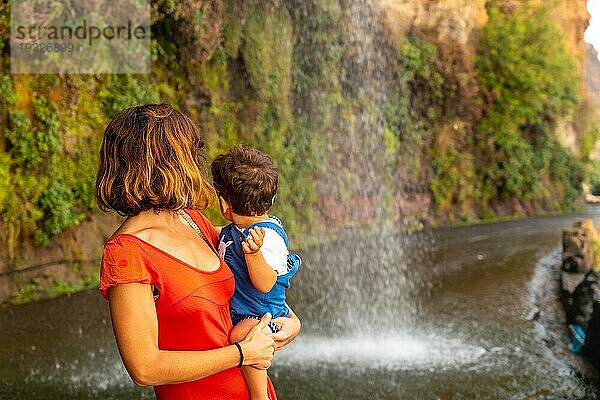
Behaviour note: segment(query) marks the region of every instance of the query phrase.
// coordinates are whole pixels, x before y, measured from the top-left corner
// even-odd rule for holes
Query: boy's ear
[[[221,196],[219,196],[219,200],[222,212],[224,213],[228,211],[229,211],[230,207],[229,203]]]

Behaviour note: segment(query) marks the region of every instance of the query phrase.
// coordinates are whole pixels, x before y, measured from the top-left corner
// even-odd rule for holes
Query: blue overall
[[[287,262],[287,273],[278,276],[273,288],[268,293],[262,293],[253,286],[248,271],[240,238],[245,239],[249,234],[249,228],[258,227],[272,229],[282,237],[287,248],[288,239],[279,219],[270,215],[270,220],[261,221],[250,226],[242,231],[232,223],[223,228],[219,237],[219,249],[225,248],[223,258],[232,271],[235,281],[235,290],[230,303],[232,321],[234,325],[243,319],[249,318],[261,318],[266,312],[271,313],[273,318],[289,316],[289,310],[285,303],[286,299],[285,292],[290,286],[290,279],[297,271],[301,264],[301,258],[296,254],[289,254]],[[271,325],[272,330],[277,329]]]

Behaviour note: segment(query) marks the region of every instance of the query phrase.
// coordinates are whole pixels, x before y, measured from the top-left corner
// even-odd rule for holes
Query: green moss
[[[77,211],[74,207],[76,202],[75,193],[72,186],[70,186],[63,181],[57,179],[51,183],[38,200],[38,207],[44,214],[44,219],[42,227],[36,234],[36,242],[39,244],[46,244],[49,240],[49,238],[62,232],[66,227],[77,224],[85,218],[85,214]]]
[[[400,148],[401,144],[400,140],[399,140],[397,135],[395,135],[391,129],[385,129],[383,138],[384,144],[385,149],[388,156],[395,156],[398,152]]]
[[[10,147],[9,154],[16,159],[17,163],[25,167],[32,167],[38,165],[42,160],[42,156],[31,121],[24,112],[17,110],[9,110],[9,122],[11,129],[6,130],[4,135],[7,140]]]
[[[228,0],[226,3],[226,11],[227,9],[223,31],[223,48],[229,58],[236,59],[238,56],[242,41],[242,33],[244,26],[242,14],[243,8],[243,4],[241,4],[236,0]]]
[[[72,284],[59,279],[53,280],[52,284],[47,288],[46,292],[46,296],[50,298],[56,297],[62,295],[76,293],[85,290],[93,289],[99,287],[99,276],[96,274],[92,274],[88,275],[84,275],[81,279],[76,282]]]
[[[161,96],[160,85],[149,83],[130,75],[113,75],[99,88],[97,96],[103,107],[105,115],[111,118],[124,108],[135,105],[149,103],[157,103],[161,102]]]
[[[291,20],[286,8],[282,6],[276,7],[256,4],[249,8],[248,15],[243,34],[242,45],[240,50],[250,85],[264,106],[258,116],[257,127],[259,134],[273,129],[284,128],[290,117],[289,100],[291,85],[292,61],[292,29]]]
[[[40,287],[32,281],[24,285],[17,291],[10,296],[8,302],[14,304],[23,304],[44,299],[53,298],[58,296],[80,292],[85,290],[96,289],[99,285],[99,275],[95,273],[93,274],[84,274],[80,279],[73,283],[67,282],[61,279],[53,279],[50,284],[45,287]]]
[[[470,200],[476,197],[475,189],[472,183],[475,179],[474,162],[472,155],[460,153],[455,148],[451,148],[443,153],[434,152],[432,156],[432,165],[434,173],[430,187],[433,199],[439,211],[441,211],[451,220],[465,216],[464,212],[469,211],[460,208]]]
[[[590,163],[589,168],[587,180],[588,180],[592,194],[596,195],[600,195],[600,160],[595,160]]]
[[[388,208],[392,206],[393,194],[403,190],[426,190],[427,184],[424,173],[424,167],[429,161],[429,145],[431,141],[432,133],[442,116],[441,103],[446,90],[446,81],[439,67],[438,50],[436,46],[414,35],[401,37],[398,44],[397,64],[399,80],[383,107],[384,135],[384,144],[387,156],[386,186]],[[441,161],[433,159],[434,172],[432,188],[434,200],[442,207],[441,190],[445,191],[444,196],[452,196],[451,192],[445,192],[453,189],[454,182],[442,182],[447,171],[436,168],[443,163],[445,167],[450,166],[452,161],[447,160]],[[387,215],[392,215],[390,210]],[[435,175],[439,170],[440,174]]]
[[[414,151],[421,152],[428,141],[428,133],[435,125],[441,115],[441,101],[444,94],[444,84],[445,80],[437,64],[437,48],[432,44],[415,36],[407,36],[401,38],[398,48],[398,69],[400,73],[400,79],[397,90],[391,95],[384,107],[384,122],[387,129],[395,134],[402,144],[405,150],[409,150],[412,159],[418,159],[414,155]]]
[[[580,149],[580,159],[589,164],[597,142],[600,140],[600,119],[598,116],[595,104],[586,95],[580,103],[575,113],[573,126],[576,132],[582,134]]]
[[[14,105],[17,99],[16,94],[13,87],[11,78],[7,75],[0,75],[0,98],[3,103],[7,105]]]
[[[11,196],[10,192],[11,186],[11,160],[9,155],[5,153],[0,153],[0,215],[5,213],[7,210],[7,204]]]
[[[20,288],[17,292],[13,293],[9,300],[10,303],[15,304],[22,304],[30,302],[40,300],[40,293],[38,288],[36,284],[32,283],[29,283],[24,286]]]

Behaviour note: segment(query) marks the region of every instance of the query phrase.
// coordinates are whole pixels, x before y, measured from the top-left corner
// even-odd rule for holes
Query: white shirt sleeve
[[[287,261],[289,252],[282,237],[274,230],[269,228],[265,228],[265,233],[261,250],[265,262],[275,270],[278,276],[286,274],[288,271]]]

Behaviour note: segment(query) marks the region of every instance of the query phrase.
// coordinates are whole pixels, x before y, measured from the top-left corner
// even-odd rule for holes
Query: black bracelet
[[[242,367],[244,359],[244,355],[240,344],[237,342],[233,342],[233,346],[234,344],[237,348],[239,352],[240,356],[240,361],[237,367],[240,368]]]

